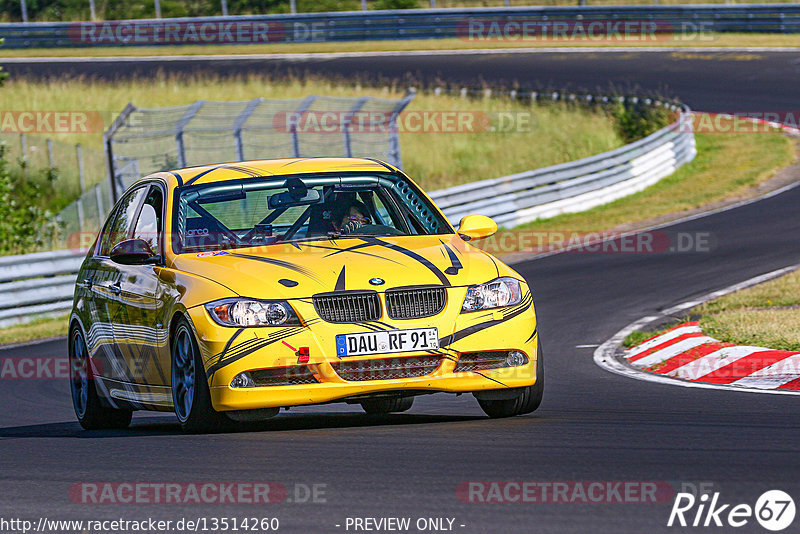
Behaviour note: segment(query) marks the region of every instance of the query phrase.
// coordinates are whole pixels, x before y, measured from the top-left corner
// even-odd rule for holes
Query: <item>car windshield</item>
[[[396,236],[445,234],[452,233],[450,226],[418,189],[402,177],[392,174],[363,176],[365,175],[303,175],[284,177],[266,177],[188,186],[179,189],[174,210],[176,237],[173,241],[176,253],[258,246],[314,239],[339,238],[349,236]]]

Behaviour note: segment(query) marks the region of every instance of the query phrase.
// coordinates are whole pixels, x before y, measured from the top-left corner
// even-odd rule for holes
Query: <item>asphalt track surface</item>
[[[783,489],[800,502],[799,427],[797,397],[683,388],[638,381],[608,373],[592,363],[592,349],[576,346],[600,344],[631,321],[753,276],[800,262],[800,187],[768,199],[670,227],[669,232],[710,232],[715,246],[708,252],[644,254],[618,253],[566,253],[515,265],[533,287],[547,365],[547,385],[543,405],[534,415],[502,420],[486,420],[473,397],[437,395],[418,398],[412,411],[382,419],[360,415],[356,410],[336,405],[289,411],[254,431],[206,436],[184,436],[172,418],[165,415],[136,416],[129,431],[83,432],[74,420],[67,384],[64,380],[0,380],[0,517],[67,519],[278,516],[285,532],[344,532],[346,517],[451,517],[458,532],[633,532],[683,531],[666,527],[672,501],[654,504],[481,504],[460,502],[455,490],[463,481],[665,481],[673,485],[711,483],[723,503],[754,503],[765,489]],[[623,57],[527,56],[433,60],[410,58],[379,64],[385,76],[428,70],[427,76],[512,77],[523,78],[532,85],[557,75],[579,87],[619,79],[621,69],[639,87],[667,85],[693,106],[708,109],[732,105],[739,109],[796,109],[799,70],[796,55],[772,54],[761,60],[702,59],[684,62],[644,52]],[[89,481],[264,481],[282,482],[293,493],[296,484],[326,484],[325,503],[286,502],[272,505],[86,505],[73,503],[67,494],[72,484]],[[64,340],[1,351],[0,356],[62,357],[67,349]],[[321,73],[345,68],[335,62],[318,64]],[[764,532],[753,519],[738,532]]]

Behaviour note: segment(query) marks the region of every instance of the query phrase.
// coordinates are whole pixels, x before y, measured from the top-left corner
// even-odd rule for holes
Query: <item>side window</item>
[[[138,206],[147,189],[146,187],[142,187],[130,192],[122,201],[117,208],[115,217],[113,221],[108,227],[102,239],[100,253],[101,256],[108,256],[111,250],[115,245],[128,238]]]
[[[133,233],[132,238],[143,239],[149,244],[154,253],[160,254],[159,239],[163,226],[162,216],[163,196],[161,189],[156,186],[152,186],[143,204]]]

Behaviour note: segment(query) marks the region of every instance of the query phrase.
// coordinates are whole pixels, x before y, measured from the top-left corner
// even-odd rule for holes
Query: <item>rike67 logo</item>
[[[696,527],[727,527],[738,528],[747,525],[754,520],[764,528],[771,531],[782,531],[791,525],[795,518],[796,510],[794,501],[790,495],[780,490],[771,490],[762,494],[757,500],[754,506],[746,503],[732,504],[722,502],[719,491],[712,494],[703,493],[698,497],[691,493],[678,493],[672,507],[667,526]]]

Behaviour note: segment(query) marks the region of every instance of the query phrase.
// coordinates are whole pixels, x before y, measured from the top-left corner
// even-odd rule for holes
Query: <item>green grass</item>
[[[634,332],[628,335],[623,342],[623,346],[632,347],[681,323],[699,317],[699,322],[702,332],[721,341],[741,345],[757,346],[779,350],[800,351],[800,270],[773,280],[720,297],[692,309],[686,317],[656,330]]]
[[[28,57],[127,56],[196,55],[263,54],[288,54],[297,53],[391,51],[491,49],[506,48],[597,47],[712,47],[800,47],[800,34],[713,33],[689,39],[665,38],[654,41],[633,39],[600,41],[564,39],[528,40],[470,40],[454,38],[438,39],[420,39],[388,41],[316,42],[253,44],[134,46],[97,46],[79,47],[0,49],[0,57]],[[731,53],[725,57],[729,60],[751,61],[762,58],[758,53]],[[686,58],[693,59],[704,59],[695,55]]]
[[[775,349],[799,351],[800,347],[800,271],[796,271],[777,279],[727,295],[698,307],[692,312],[701,314],[700,325],[705,333],[720,340],[737,344],[759,346]]]
[[[624,347],[633,347],[638,345],[644,342],[652,337],[659,335],[669,329],[669,327],[665,327],[657,330],[647,331],[635,331],[631,333],[624,339],[623,344]]]
[[[88,20],[91,12],[87,1],[45,0],[27,3],[29,16],[32,21],[67,21]],[[155,14],[154,2],[131,2],[97,1],[96,13],[99,20],[112,20],[153,18]],[[161,2],[161,15],[166,18],[174,17],[218,16],[222,14],[220,2],[213,0],[172,0],[167,2]],[[470,8],[514,6],[575,6],[576,0],[435,0],[436,8]],[[290,0],[238,0],[229,4],[229,15],[278,14],[290,12]],[[296,0],[297,13],[349,11],[362,11],[362,2],[358,0]],[[429,8],[429,0],[366,0],[366,10]],[[0,16],[0,22],[19,21],[21,16],[17,2],[6,2]],[[592,6],[652,4],[654,0],[590,0],[585,3]],[[747,0],[703,0],[703,4],[742,3]],[[685,4],[687,0],[659,0],[663,4]],[[792,0],[766,0],[767,3],[785,3]]]
[[[653,218],[699,208],[710,203],[741,195],[750,188],[773,176],[779,170],[795,161],[794,142],[780,133],[740,134],[723,134],[697,133],[696,138],[698,154],[694,160],[645,190],[584,212],[562,215],[524,225],[521,229],[558,233],[571,232],[586,234],[643,222]]]
[[[499,113],[529,118],[531,126],[504,133],[481,131],[474,133],[419,133],[400,131],[400,142],[404,169],[428,191],[453,185],[500,176],[569,161],[615,148],[624,144],[611,119],[604,111],[595,112],[563,103],[531,105],[500,98],[467,99],[449,95],[419,94],[406,109],[406,113],[427,111],[485,112],[495,125]],[[344,85],[322,80],[276,80],[261,76],[225,79],[202,77],[172,77],[158,76],[151,80],[136,80],[99,83],[77,79],[62,79],[40,82],[9,79],[0,92],[0,109],[55,110],[92,110],[101,112],[109,120],[130,102],[142,108],[163,107],[190,103],[198,99],[245,100],[260,97],[275,99],[297,98],[312,94],[342,97],[367,95],[396,99],[403,95],[404,87],[370,88]],[[101,134],[60,134],[53,137],[66,143],[79,143],[91,149],[101,150]],[[102,161],[98,160],[89,183],[94,183],[103,177]],[[74,165],[74,155],[64,154],[67,165]]]
[[[36,340],[57,337],[62,337],[67,335],[68,320],[68,315],[64,315],[57,317],[43,317],[35,319],[31,322],[0,329],[0,345],[23,343]]]

